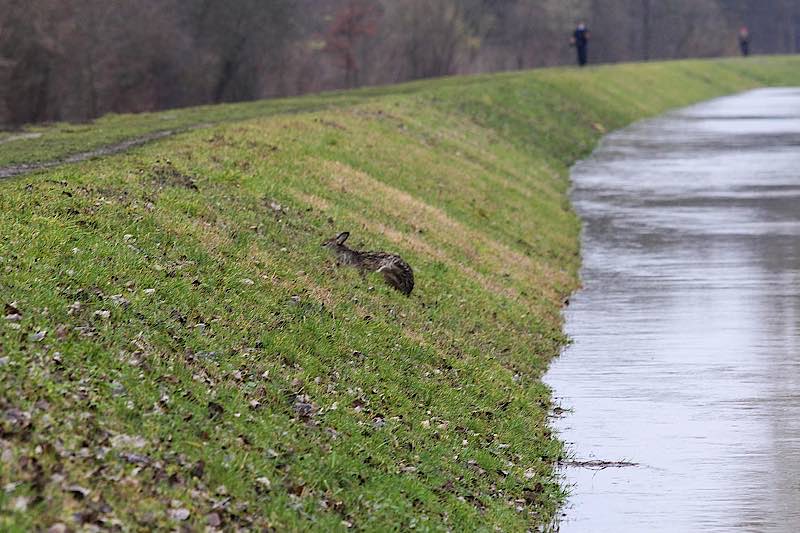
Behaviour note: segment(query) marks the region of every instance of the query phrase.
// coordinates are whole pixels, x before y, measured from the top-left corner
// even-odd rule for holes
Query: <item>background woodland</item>
[[[139,112],[192,105],[258,99],[448,75],[498,71],[574,63],[574,52],[568,43],[576,22],[584,19],[591,29],[590,59],[592,63],[732,55],[738,54],[737,33],[742,24],[750,28],[753,54],[794,53],[800,49],[800,0],[233,0],[0,0],[0,127],[8,128],[31,122],[88,120],[110,112]]]

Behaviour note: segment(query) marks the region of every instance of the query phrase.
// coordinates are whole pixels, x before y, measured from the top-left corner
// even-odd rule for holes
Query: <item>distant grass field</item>
[[[566,342],[560,313],[563,300],[578,287],[580,225],[568,201],[568,166],[588,153],[603,133],[668,109],[761,85],[800,85],[800,58],[781,57],[623,65],[456,78],[299,99],[179,110],[156,114],[106,117],[88,125],[31,128],[39,137],[7,140],[20,132],[0,134],[0,166],[49,160],[158,130],[212,124],[117,155],[0,182],[0,306],[0,530],[25,531],[52,527],[139,530],[186,528],[305,530],[523,531],[551,525],[564,494],[553,469],[566,452],[546,423],[551,397],[539,377]],[[319,242],[347,229],[353,246],[399,252],[414,268],[417,285],[409,299],[385,286],[376,274],[363,279],[354,270],[336,267]]]

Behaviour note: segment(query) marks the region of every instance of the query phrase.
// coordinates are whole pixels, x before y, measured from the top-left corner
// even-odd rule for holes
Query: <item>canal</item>
[[[572,200],[582,220],[583,285],[565,312],[566,330],[573,341],[544,377],[561,407],[567,410],[552,421],[578,462],[595,461],[587,466],[566,466],[562,472],[572,491],[560,528],[564,532],[739,531],[800,531],[800,204],[800,88],[760,89],[715,100],[637,124],[608,136],[591,157],[574,166]],[[616,466],[620,460],[637,466]]]

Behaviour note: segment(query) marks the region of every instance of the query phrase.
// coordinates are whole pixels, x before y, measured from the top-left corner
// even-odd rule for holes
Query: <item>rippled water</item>
[[[570,467],[565,470],[567,482],[575,485],[560,531],[598,532],[703,531],[800,531],[800,205],[800,89],[762,89],[694,106],[610,135],[591,157],[573,168],[573,201],[585,224],[583,238],[583,289],[574,296],[566,314],[566,329],[574,342],[553,365],[545,379],[564,408],[572,410],[553,423],[571,445],[576,459],[628,460],[641,466],[598,470]]]

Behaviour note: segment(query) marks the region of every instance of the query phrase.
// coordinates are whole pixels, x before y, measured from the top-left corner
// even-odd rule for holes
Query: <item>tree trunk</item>
[[[651,35],[651,29],[650,25],[651,19],[651,7],[650,0],[642,0],[642,52],[644,61],[649,61],[650,57]]]

